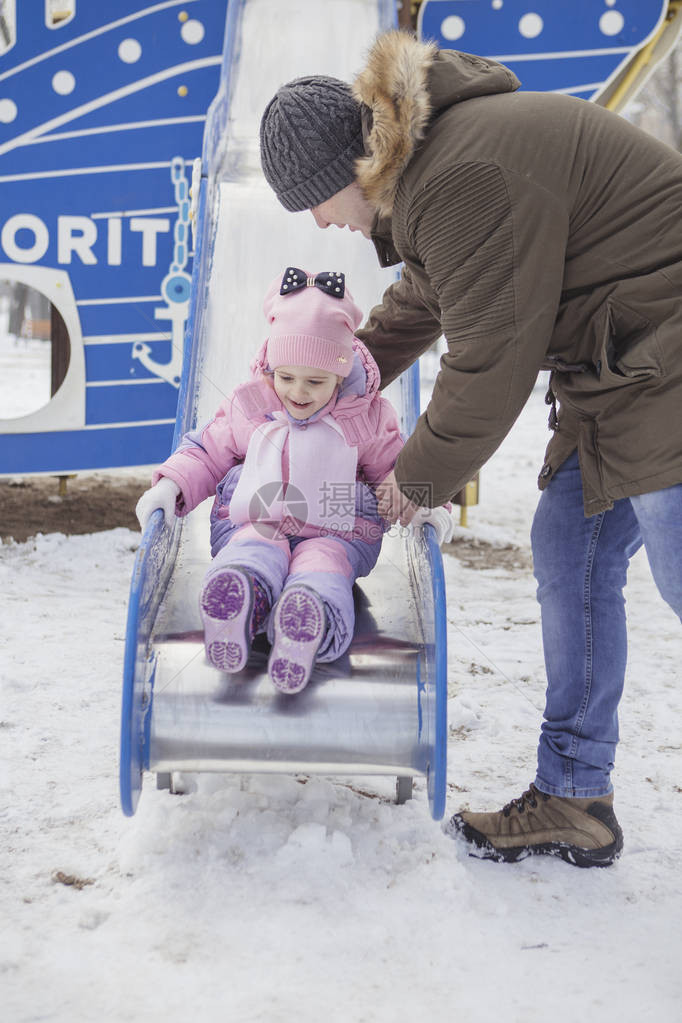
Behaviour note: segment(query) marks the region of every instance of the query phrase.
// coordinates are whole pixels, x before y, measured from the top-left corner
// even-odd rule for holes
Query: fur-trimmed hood
[[[430,122],[439,112],[457,103],[471,98],[516,90],[521,83],[509,69],[494,61],[451,50],[438,50],[435,44],[418,42],[409,32],[393,30],[378,37],[369,54],[366,66],[353,83],[354,96],[364,107],[366,132],[365,143],[366,155],[357,161],[357,179],[366,197],[382,216],[390,216],[400,179],[416,149],[425,136]]]

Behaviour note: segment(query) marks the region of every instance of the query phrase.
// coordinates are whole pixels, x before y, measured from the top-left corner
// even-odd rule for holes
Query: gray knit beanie
[[[341,80],[325,76],[310,76],[294,80],[281,87],[265,109],[260,126],[260,146],[262,170],[279,201],[289,212],[307,210],[323,202],[355,180],[355,162],[364,152],[360,104],[353,97],[350,86]]]

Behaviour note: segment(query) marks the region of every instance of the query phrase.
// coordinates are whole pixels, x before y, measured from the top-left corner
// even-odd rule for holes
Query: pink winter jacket
[[[308,420],[296,421],[286,413],[267,376],[266,343],[251,366],[252,378],[235,389],[219,408],[214,418],[202,428],[187,435],[176,451],[154,473],[153,484],[164,475],[174,480],[181,490],[176,509],[178,515],[185,515],[212,494],[231,468],[245,461],[250,444],[257,431],[276,433],[281,458],[278,464],[281,481],[290,482],[290,452],[294,440],[297,463],[296,484],[305,492],[305,475],[319,481],[322,471],[331,483],[339,478],[334,461],[336,449],[338,464],[353,465],[348,448],[356,450],[354,479],[374,487],[390,472],[404,443],[399,431],[397,416],[392,405],[378,393],[380,379],[377,365],[361,341],[354,339],[354,369],[326,407]],[[258,460],[251,456],[249,470],[249,489],[271,482],[273,477],[258,479]],[[365,377],[364,394],[353,393],[353,381]],[[309,460],[302,469],[300,462],[301,449]],[[309,428],[311,434],[292,436],[293,432]],[[315,502],[306,494],[310,508]],[[230,508],[230,518],[239,522]],[[330,416],[334,424],[323,423]],[[266,453],[272,462],[270,446]]]

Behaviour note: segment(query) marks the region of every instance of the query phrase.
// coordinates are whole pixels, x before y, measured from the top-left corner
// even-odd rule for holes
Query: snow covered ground
[[[46,405],[50,401],[51,367],[51,344],[36,338],[18,338],[8,335],[6,327],[7,320],[0,304],[0,419],[11,419],[28,414]]]
[[[183,798],[156,791],[148,779],[135,819],[121,816],[117,788],[119,704],[127,594],[139,534],[120,529],[84,536],[45,535],[23,544],[0,544],[0,584],[4,639],[0,655],[1,701],[0,989],[5,1023],[120,1021],[267,1023],[400,1023],[417,1019],[559,1023],[585,1018],[600,1023],[671,1023],[680,1019],[681,813],[680,751],[682,630],[653,587],[643,554],[634,559],[628,588],[631,650],[616,778],[616,806],[627,840],[623,857],[611,870],[582,871],[555,860],[528,860],[512,867],[474,860],[431,820],[422,786],[407,805],[394,805],[390,780],[200,776]],[[538,613],[529,565],[528,527],[537,496],[535,481],[546,439],[544,389],[539,383],[514,430],[482,474],[482,504],[471,510],[468,551],[495,567],[473,568],[451,554],[445,557],[448,594],[450,687],[449,814],[463,805],[493,808],[520,794],[531,779],[544,684]]]

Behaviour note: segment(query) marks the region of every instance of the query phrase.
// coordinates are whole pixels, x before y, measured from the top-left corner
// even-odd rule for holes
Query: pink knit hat
[[[325,271],[314,275],[294,267],[288,267],[283,276],[272,282],[264,301],[264,311],[270,327],[267,343],[267,360],[271,371],[280,366],[309,366],[347,377],[352,370],[354,332],[362,320],[362,315],[345,286],[345,275],[335,271]]]

